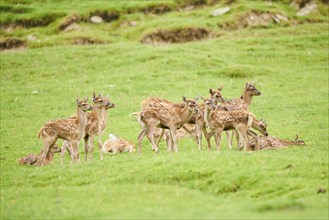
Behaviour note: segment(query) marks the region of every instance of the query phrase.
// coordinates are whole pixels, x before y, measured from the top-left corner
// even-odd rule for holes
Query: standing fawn
[[[48,153],[50,148],[54,146],[58,138],[68,141],[72,148],[72,153],[71,158],[75,161],[79,161],[78,144],[80,140],[83,136],[87,120],[86,115],[86,111],[94,109],[88,104],[87,99],[89,98],[86,98],[82,100],[76,99],[77,107],[77,117],[73,118],[54,120],[46,123],[39,131],[38,138],[42,137],[44,143],[44,147],[43,152],[41,158],[45,159]]]
[[[45,159],[41,158],[43,150],[38,154],[29,154],[21,158],[19,162],[20,165],[31,165],[36,166],[47,165],[53,162],[55,152],[56,153],[58,153],[62,150],[56,146],[53,146],[49,151],[47,154]]]
[[[184,104],[180,103],[174,103],[162,98],[154,97],[149,97],[141,102],[142,111],[143,110],[145,110],[149,108],[170,108],[174,110],[178,113],[179,113],[184,106]],[[171,141],[170,136],[171,136],[169,131],[165,132],[165,129],[161,128],[156,128],[153,133],[156,137],[156,145],[159,146],[159,143],[163,135],[166,133],[167,150],[168,148],[169,150],[169,145]],[[193,137],[197,140],[197,138],[192,130],[187,127],[189,126],[183,125],[181,129],[179,131],[180,134],[184,135],[184,133],[188,133],[189,135]],[[146,136],[150,142],[151,138],[149,132],[146,135]],[[153,147],[152,145],[152,150],[156,150]],[[142,123],[141,126],[143,126]]]
[[[171,138],[173,142],[173,150],[178,153],[177,137],[176,135],[177,129],[181,128],[185,123],[189,121],[194,111],[198,106],[196,102],[197,98],[193,100],[187,100],[184,96],[183,98],[184,103],[181,106],[179,111],[172,108],[164,107],[151,107],[147,109],[137,113],[133,113],[130,115],[135,115],[142,126],[142,130],[138,137],[138,150],[141,154],[141,146],[143,138],[148,134],[149,134],[150,141],[152,145],[156,152],[160,152],[155,142],[153,133],[156,128],[164,128],[170,130]]]
[[[239,98],[234,99],[222,102],[222,106],[226,107],[229,111],[234,110],[248,110],[250,105],[252,101],[253,96],[260,96],[261,94],[261,92],[251,83],[247,82],[244,89],[242,96]],[[232,132],[232,136],[229,132],[230,131],[226,131],[226,133],[228,141],[229,149],[232,149],[232,139],[234,135],[234,132]],[[238,141],[238,135],[236,132],[236,137]]]
[[[210,128],[211,132],[211,136],[213,134],[215,138],[217,152],[220,150],[221,133],[225,130],[231,130],[235,129],[239,134],[240,139],[239,140],[239,146],[243,146],[245,150],[246,148],[248,139],[247,135],[247,131],[249,130],[252,125],[254,119],[254,115],[250,112],[242,110],[234,111],[224,111],[217,108],[212,99],[205,99],[204,101],[206,109],[204,116],[204,121],[206,122],[206,126]]]
[[[299,139],[298,135],[297,134],[294,141],[284,140],[275,137],[269,136],[257,136],[251,139],[249,142],[248,150],[260,150],[271,149],[282,148],[290,146],[294,146],[296,145],[301,146],[305,145],[305,142]]]

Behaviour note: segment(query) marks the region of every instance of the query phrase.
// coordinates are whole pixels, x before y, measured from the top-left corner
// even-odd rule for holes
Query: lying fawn
[[[301,146],[305,145],[305,142],[299,139],[297,133],[294,141],[284,140],[275,137],[269,136],[257,136],[251,139],[249,142],[248,150],[258,150],[273,149],[280,148],[297,145]]]
[[[135,151],[135,145],[132,143],[128,141],[113,135],[114,134],[110,134],[109,137],[110,139],[106,141],[103,145],[102,150],[105,153],[110,153],[115,154],[123,152],[127,152],[131,153]]]
[[[38,154],[29,154],[21,158],[19,162],[20,165],[29,165],[38,166],[51,164],[54,158],[54,154],[60,152],[61,150],[59,147],[55,146],[53,146],[48,152],[46,156],[47,157],[43,159],[42,156],[43,151],[42,151]]]
[[[176,109],[165,107],[151,107],[147,109],[137,113],[136,112],[131,114],[137,116],[138,121],[142,126],[142,130],[138,137],[138,150],[141,154],[141,146],[143,138],[149,133],[150,141],[152,145],[156,152],[160,152],[155,142],[153,133],[156,127],[161,128],[169,129],[173,143],[173,148],[175,152],[178,152],[177,139],[176,133],[178,129],[182,127],[185,123],[189,121],[194,111],[198,106],[196,102],[197,98],[193,100],[187,100],[184,96],[183,99],[184,103],[181,106],[179,111]]]
[[[42,157],[44,160],[49,151],[49,149],[53,147],[56,142],[58,138],[63,139],[68,141],[72,147],[73,151],[71,158],[75,161],[79,161],[78,143],[83,136],[87,120],[86,115],[86,111],[94,109],[87,102],[88,98],[82,100],[76,99],[77,107],[77,117],[73,118],[54,120],[46,123],[39,131],[38,138],[42,137],[44,143],[44,147]]]
[[[260,96],[261,94],[261,92],[251,83],[247,82],[245,85],[245,87],[242,96],[239,98],[234,99],[226,101],[225,101],[221,104],[230,111],[233,110],[248,110],[250,105],[252,101],[252,97],[255,96]],[[229,149],[232,149],[232,139],[234,135],[233,131],[231,136],[228,131],[226,131],[227,139],[228,139]],[[237,135],[239,135],[236,132],[236,137],[238,141],[238,139]]]
[[[216,108],[213,99],[204,99],[206,110],[204,116],[204,121],[206,122],[206,126],[210,128],[211,132],[215,137],[216,147],[217,151],[221,150],[220,149],[221,134],[223,130],[230,130],[235,129],[239,134],[240,138],[239,142],[239,146],[243,146],[246,149],[248,139],[247,132],[250,128],[255,117],[251,112],[246,111],[242,110],[232,111],[224,111]]]

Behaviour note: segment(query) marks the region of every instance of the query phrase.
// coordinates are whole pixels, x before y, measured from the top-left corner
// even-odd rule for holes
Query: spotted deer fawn
[[[127,152],[131,153],[135,151],[135,145],[132,143],[128,141],[116,136],[112,134],[109,134],[109,138],[103,145],[102,150],[104,153],[108,153],[115,154],[123,152]]]
[[[269,136],[256,136],[249,141],[248,146],[248,150],[260,150],[271,149],[282,148],[290,146],[294,146],[296,145],[301,146],[305,145],[305,142],[299,139],[297,133],[294,141],[284,140],[275,137]]]
[[[50,148],[45,158],[43,160],[42,155],[43,151],[42,151],[38,154],[29,154],[21,158],[19,162],[20,165],[31,165],[36,166],[47,165],[53,162],[55,152],[56,153],[58,153],[62,150],[58,147],[56,146],[52,146],[54,147]]]
[[[76,118],[60,119],[47,122],[39,131],[38,138],[42,137],[44,144],[43,152],[41,156],[44,160],[49,152],[49,149],[53,147],[56,142],[58,138],[68,141],[72,148],[72,153],[71,157],[73,161],[77,162],[79,159],[78,144],[80,140],[84,135],[84,131],[87,121],[86,111],[92,110],[94,108],[87,103],[88,98],[81,100],[77,99],[76,101],[77,107]]]
[[[255,116],[250,112],[243,110],[225,111],[217,108],[212,99],[204,99],[205,106],[206,108],[204,116],[204,121],[206,122],[206,126],[210,128],[211,132],[211,136],[213,134],[215,138],[217,152],[220,150],[221,133],[225,130],[231,130],[235,129],[239,135],[239,146],[242,147],[242,146],[246,149],[248,141],[247,132],[251,127],[253,123]]]
[[[136,112],[131,114],[137,116],[137,119],[142,126],[142,130],[138,137],[138,152],[141,153],[141,146],[143,138],[149,133],[149,141],[151,142],[152,146],[155,150],[155,152],[159,152],[158,147],[155,142],[153,133],[156,128],[164,128],[170,130],[171,138],[173,142],[173,149],[169,149],[178,152],[177,137],[176,135],[177,129],[181,128],[185,123],[189,121],[194,111],[197,107],[197,97],[193,100],[188,100],[183,96],[183,102],[180,106],[180,111],[179,109],[175,109],[168,107],[162,106],[164,107],[151,107],[144,110],[140,112]]]
[[[234,110],[244,110],[248,111],[250,105],[252,101],[253,96],[260,96],[261,94],[261,92],[251,83],[247,82],[245,85],[245,87],[242,96],[239,98],[234,99],[222,102],[222,106],[228,109],[229,111]],[[226,131],[226,133],[228,141],[229,149],[232,149],[232,139],[234,135],[234,132],[232,132],[232,136],[229,132],[230,131]],[[236,133],[235,132],[237,140],[238,142],[238,134]]]
[[[96,96],[95,91],[93,94],[93,108],[92,112],[87,114],[87,122],[84,130],[84,134],[83,138],[84,140],[84,148],[85,160],[88,160],[88,153],[90,153],[89,158],[91,161],[93,158],[92,154],[94,149],[94,138],[97,134],[98,138],[98,144],[100,151],[100,159],[103,160],[102,143],[102,132],[106,126],[107,110],[116,106],[108,100],[108,97]],[[62,148],[62,156],[61,161],[63,161],[64,155],[66,148],[70,154],[70,145],[65,141]],[[75,119],[76,114],[70,117]]]

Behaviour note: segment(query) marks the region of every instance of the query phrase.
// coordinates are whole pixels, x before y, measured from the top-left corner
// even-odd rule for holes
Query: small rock
[[[90,19],[91,24],[92,23],[97,24],[103,23],[103,19],[99,16],[92,16]]]
[[[220,8],[215,10],[210,14],[215,17],[216,16],[218,16],[226,13],[231,10],[230,9],[229,7],[223,7],[225,8]]]
[[[64,32],[68,32],[73,31],[80,30],[80,25],[76,23],[73,23],[71,24],[64,29]]]
[[[304,7],[298,11],[296,15],[299,16],[304,16],[315,10],[318,6],[315,2],[312,2],[308,4]]]
[[[30,41],[36,41],[38,38],[35,36],[31,34],[27,36],[27,40]]]

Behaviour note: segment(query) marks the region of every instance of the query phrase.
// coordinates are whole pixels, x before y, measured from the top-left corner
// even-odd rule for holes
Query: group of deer
[[[153,97],[148,98],[141,102],[142,111],[130,114],[136,116],[139,123],[142,127],[142,130],[138,136],[138,152],[141,153],[141,145],[145,135],[150,142],[154,151],[159,152],[158,146],[160,141],[166,130],[167,150],[178,152],[177,133],[181,128],[189,133],[193,133],[188,125],[195,125],[196,131],[196,138],[200,151],[202,148],[202,132],[205,137],[210,150],[211,146],[210,139],[214,136],[217,151],[220,151],[220,145],[222,132],[226,131],[228,141],[229,149],[232,149],[232,139],[235,134],[238,144],[240,150],[258,150],[269,147],[279,147],[289,145],[299,145],[303,142],[297,139],[291,142],[268,136],[267,125],[263,120],[257,120],[253,113],[249,112],[248,109],[252,101],[253,96],[260,96],[261,92],[251,83],[247,82],[245,86],[242,96],[238,98],[227,101],[222,97],[222,86],[216,90],[209,89],[210,98],[206,99],[202,97],[203,102],[199,104],[197,102],[198,97],[190,100],[183,97],[183,103],[174,103],[164,99]],[[254,129],[260,132],[263,136],[259,136],[250,129]],[[268,141],[266,146],[265,142],[270,139],[275,141]],[[155,141],[155,136],[158,136],[157,141]],[[260,147],[259,143],[262,143]]]
[[[40,129],[38,137],[42,137],[44,144],[42,151],[38,155],[30,154],[20,159],[20,164],[41,165],[46,165],[50,163],[54,157],[54,153],[61,152],[61,162],[62,162],[66,149],[71,157],[71,162],[76,162],[80,161],[78,149],[78,143],[82,138],[84,141],[84,150],[85,160],[88,160],[88,154],[91,161],[93,157],[94,141],[96,135],[98,138],[98,145],[100,149],[100,159],[103,160],[102,141],[102,134],[106,126],[107,116],[107,111],[116,106],[110,101],[108,96],[104,97],[101,95],[96,96],[94,92],[93,95],[92,105],[88,105],[88,97],[81,100],[78,98],[76,101],[76,106],[77,108],[76,113],[69,118],[54,120],[48,122]],[[56,147],[56,142],[59,138],[64,140],[62,148]]]

